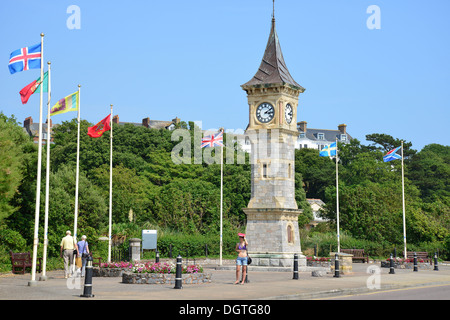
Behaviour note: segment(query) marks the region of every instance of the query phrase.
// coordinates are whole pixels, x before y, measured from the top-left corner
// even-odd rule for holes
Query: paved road
[[[321,277],[312,277],[311,272],[303,271],[299,273],[299,280],[292,280],[293,272],[269,272],[250,270],[249,275],[250,283],[243,285],[234,285],[235,273],[234,269],[226,270],[217,270],[210,268],[205,268],[206,272],[212,272],[212,282],[208,284],[194,285],[184,285],[182,290],[174,290],[172,285],[125,284],[121,282],[121,278],[93,278],[93,286],[92,293],[96,296],[91,300],[155,300],[204,301],[211,300],[232,301],[236,303],[243,300],[303,300],[333,297],[339,294],[344,295],[366,294],[358,296],[370,299],[382,299],[383,295],[374,293],[380,291],[384,291],[427,286],[437,286],[429,291],[423,291],[421,300],[431,295],[434,289],[443,293],[439,298],[450,299],[447,288],[450,284],[450,266],[440,265],[440,271],[424,270],[417,272],[410,270],[397,270],[395,275],[389,275],[389,268],[380,268],[373,264],[353,263],[353,274],[344,275],[340,278],[335,278],[329,273]],[[35,287],[29,287],[30,274],[20,275],[8,275],[0,276],[0,300],[87,300],[79,296],[83,293],[83,283],[64,279],[62,271],[52,271],[47,273],[48,281],[39,281]],[[373,266],[378,273],[372,274],[368,272]],[[420,293],[414,296],[410,299],[420,298]],[[405,294],[402,299],[409,299]]]
[[[388,301],[397,300],[450,300],[450,285],[446,284],[442,285],[428,285],[420,287],[414,287],[397,289],[376,291],[377,292],[371,292],[349,295],[344,295],[333,297],[325,298],[331,300],[390,300]]]

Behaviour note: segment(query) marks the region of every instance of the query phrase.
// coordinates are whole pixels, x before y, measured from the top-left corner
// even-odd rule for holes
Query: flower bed
[[[176,274],[172,273],[138,273],[124,272],[122,276],[122,283],[133,284],[166,284],[175,285],[175,280]],[[182,275],[182,284],[194,284],[211,283],[211,273],[186,273]]]
[[[93,277],[118,277],[123,276],[124,273],[141,274],[175,274],[176,270],[176,265],[173,263],[154,263],[150,262],[144,263],[135,263],[135,264],[128,262],[116,262],[112,263],[102,263],[99,268],[94,268]],[[203,268],[199,265],[186,265],[182,267],[182,274],[192,274],[203,273]]]

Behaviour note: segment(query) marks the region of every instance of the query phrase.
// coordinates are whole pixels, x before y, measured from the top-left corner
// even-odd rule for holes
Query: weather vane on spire
[[[275,0],[273,0],[273,13],[272,17],[274,20],[275,16]]]

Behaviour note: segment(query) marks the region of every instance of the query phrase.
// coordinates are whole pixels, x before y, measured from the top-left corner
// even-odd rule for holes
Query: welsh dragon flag
[[[20,91],[20,93],[22,104],[26,104],[31,95],[36,92],[40,92],[41,85],[43,82],[43,92],[48,92],[48,73],[47,71],[44,75],[44,79],[42,82],[40,77],[36,80],[32,82],[25,87]]]

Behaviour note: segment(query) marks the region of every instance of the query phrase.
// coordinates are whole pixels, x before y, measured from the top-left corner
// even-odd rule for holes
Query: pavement
[[[34,286],[28,286],[31,279],[30,272],[24,275],[6,274],[0,275],[0,300],[88,300],[92,301],[107,300],[150,300],[163,301],[167,300],[176,301],[232,301],[236,302],[244,300],[301,300],[324,299],[338,295],[350,295],[394,289],[440,285],[450,285],[450,263],[439,264],[439,271],[420,269],[417,273],[410,269],[395,269],[395,274],[389,274],[389,268],[380,268],[380,263],[353,263],[353,272],[336,278],[333,273],[326,273],[321,277],[313,277],[310,271],[303,269],[299,272],[298,280],[293,279],[293,272],[288,270],[268,271],[257,267],[249,268],[248,278],[249,282],[242,285],[235,285],[235,269],[231,266],[227,268],[219,268],[215,265],[204,265],[204,271],[212,274],[212,283],[183,285],[183,289],[174,289],[174,285],[125,284],[121,282],[122,278],[93,277],[92,282],[92,298],[79,297],[84,293],[84,278],[73,278],[65,279],[63,270],[47,271],[47,281],[39,281],[40,274],[36,274],[36,281]],[[444,297],[447,301],[450,297]]]

